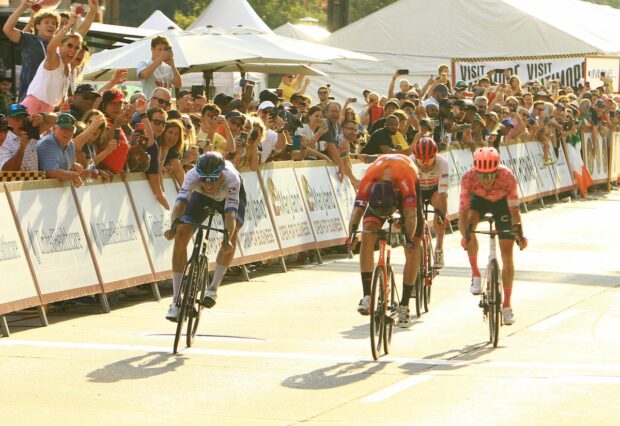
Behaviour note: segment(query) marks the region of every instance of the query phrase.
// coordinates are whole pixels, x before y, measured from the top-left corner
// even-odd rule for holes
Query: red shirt
[[[101,163],[105,167],[111,171],[115,174],[119,174],[125,170],[125,164],[129,149],[129,145],[128,140],[123,130],[119,127],[120,134],[119,132],[118,144],[117,148],[108,155]]]
[[[375,122],[383,118],[384,114],[384,108],[380,106],[376,105],[370,107],[369,116],[370,114],[370,119],[369,126],[373,124]]]
[[[503,198],[507,197],[509,207],[514,208],[518,208],[519,204],[517,190],[517,180],[511,171],[506,166],[500,165],[494,183],[490,189],[483,187],[474,170],[475,169],[471,169],[464,174],[461,181],[461,187],[459,211],[463,212],[469,209],[471,203],[470,196],[472,193],[491,202],[495,202]]]
[[[403,202],[402,208],[416,207],[416,184],[418,180],[418,174],[416,166],[410,158],[404,155],[398,154],[387,154],[379,157],[367,170],[360,183],[355,202],[355,206],[365,208],[367,204],[373,184],[384,179],[384,174],[389,175],[389,179],[400,194]]]

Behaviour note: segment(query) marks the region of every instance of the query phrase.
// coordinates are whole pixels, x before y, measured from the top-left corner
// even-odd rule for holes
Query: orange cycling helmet
[[[416,159],[426,162],[435,158],[438,149],[436,144],[431,137],[422,137],[415,145],[413,149],[413,153]]]
[[[500,156],[498,152],[495,148],[487,147],[483,147],[476,150],[474,154],[474,158],[473,162],[474,170],[479,173],[492,173],[498,170],[500,160]]]

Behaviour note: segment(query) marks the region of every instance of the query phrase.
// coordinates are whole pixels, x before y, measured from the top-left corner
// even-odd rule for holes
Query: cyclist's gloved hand
[[[516,236],[515,241],[521,250],[523,250],[527,247],[528,243],[528,239],[522,236],[523,237],[517,237]]]
[[[515,236],[515,241],[521,250],[525,249],[527,246],[528,240],[524,237],[521,223],[517,223],[512,225],[512,230]]]

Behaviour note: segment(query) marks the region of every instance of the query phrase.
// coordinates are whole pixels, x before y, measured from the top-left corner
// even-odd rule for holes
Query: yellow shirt
[[[392,136],[392,142],[394,146],[395,147],[396,147],[400,146],[402,150],[406,150],[409,146],[404,136],[400,132],[396,132],[396,134]]]
[[[286,85],[285,84],[281,82],[278,88],[282,90],[282,95],[284,103],[285,102],[290,102],[290,99],[292,95],[296,93],[296,91],[292,86]]]
[[[227,140],[223,136],[218,133],[214,133],[213,141],[211,141],[212,149],[221,153],[225,156],[228,152],[226,148],[227,144]],[[198,146],[204,147],[204,143],[208,138],[207,134],[200,129],[196,135],[196,142]]]

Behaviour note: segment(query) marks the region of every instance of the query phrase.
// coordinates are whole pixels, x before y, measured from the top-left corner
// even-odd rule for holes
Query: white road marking
[[[472,361],[459,360],[427,359],[385,357],[375,362],[383,363],[404,364],[413,364],[433,366],[445,366],[454,368],[471,367],[511,368],[553,370],[574,370],[579,371],[620,372],[620,364],[602,364],[594,362],[588,363],[562,364],[558,363],[480,360]],[[360,357],[345,355],[313,353],[291,353],[263,351],[220,350],[201,348],[181,348],[181,354],[190,354],[223,357],[231,357],[312,361],[343,362],[349,363],[362,362],[374,362],[371,357]],[[168,346],[159,346],[103,343],[20,340],[9,338],[0,340],[0,347],[32,347],[66,349],[119,351],[139,352],[171,353],[172,343]]]
[[[425,382],[429,380],[434,376],[430,375],[415,375],[407,378],[390,386],[368,396],[362,399],[362,402],[370,403],[374,403],[386,400],[394,395],[410,388],[418,384]]]
[[[577,310],[569,310],[552,316],[530,327],[530,330],[536,332],[543,332],[548,330],[558,325],[562,322],[571,318],[579,314],[581,312]]]

